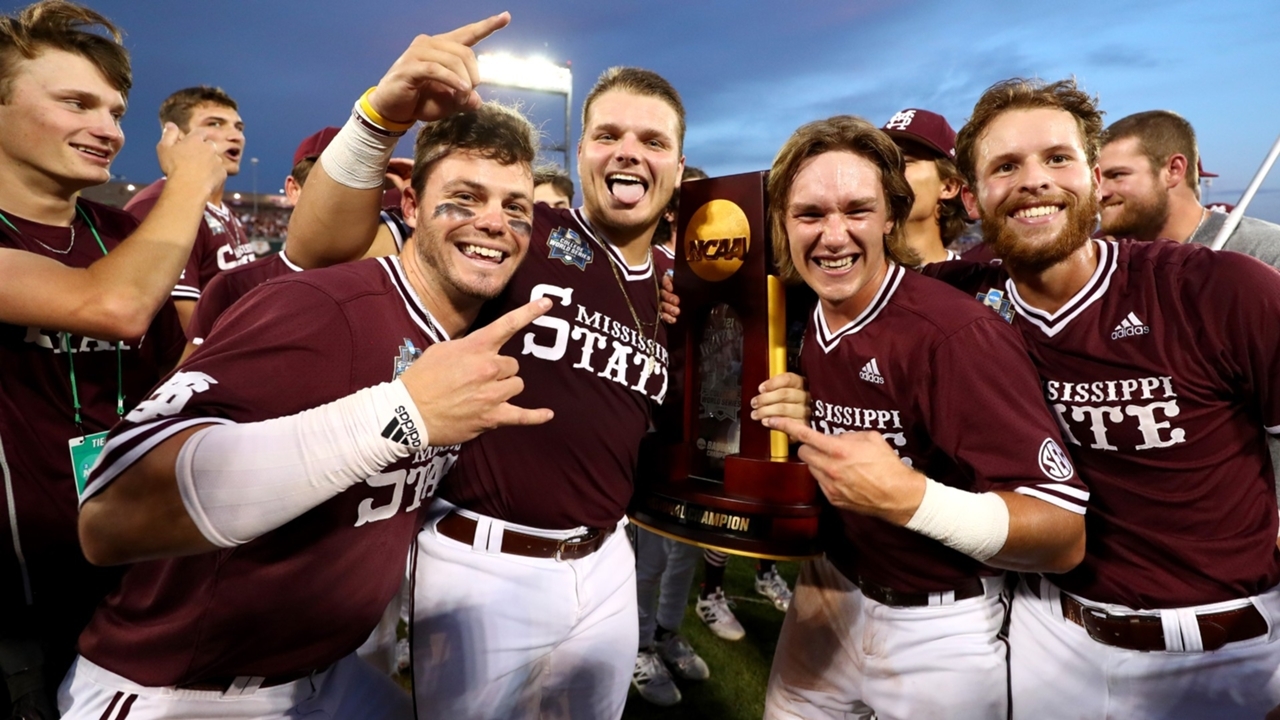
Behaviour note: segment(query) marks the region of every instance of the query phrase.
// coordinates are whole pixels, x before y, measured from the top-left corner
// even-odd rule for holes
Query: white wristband
[[[917,510],[905,527],[940,542],[945,545],[983,562],[995,556],[1003,548],[1008,536],[1010,515],[1006,502],[995,493],[970,493],[926,478],[925,494]]]
[[[207,540],[220,547],[232,547],[247,542],[294,519],[428,444],[425,425],[404,384],[398,380],[366,388],[340,400],[293,415],[254,423],[216,425],[197,432],[185,442],[178,455],[175,470],[178,487],[187,512]]]
[[[378,133],[373,130],[357,116],[358,106],[351,116],[322,153],[319,160],[327,175],[339,184],[358,190],[381,189],[385,180],[386,171],[400,135],[394,135]]]

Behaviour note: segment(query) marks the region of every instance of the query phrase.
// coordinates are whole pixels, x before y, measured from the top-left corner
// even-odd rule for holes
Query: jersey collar
[[[381,264],[402,297],[407,311],[419,328],[435,342],[443,342],[450,339],[446,330],[439,324],[419,298],[409,282],[398,257],[394,256],[378,257],[377,261]]]
[[[821,301],[816,304],[814,311],[814,318],[818,342],[824,353],[828,353],[835,348],[843,337],[856,333],[873,321],[888,303],[905,275],[906,269],[890,260],[888,269],[882,282],[871,302],[855,319],[834,332],[830,330],[823,313]]]
[[[596,233],[588,221],[581,208],[576,208],[571,211],[574,218],[588,237],[601,248],[622,274],[624,280],[631,281],[642,280],[648,278],[653,274],[652,257],[652,252],[648,253],[645,260],[642,264],[635,266],[628,265],[620,250],[611,242]]]
[[[1012,279],[1006,280],[1006,288],[1018,315],[1039,329],[1048,337],[1053,337],[1064,330],[1072,320],[1105,295],[1117,265],[1118,242],[1093,239],[1098,251],[1098,262],[1094,273],[1086,283],[1071,299],[1055,312],[1049,313],[1031,306],[1021,298]]]

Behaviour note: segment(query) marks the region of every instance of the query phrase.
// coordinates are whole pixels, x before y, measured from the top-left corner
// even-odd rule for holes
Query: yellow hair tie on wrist
[[[392,121],[379,114],[372,106],[368,99],[372,93],[376,90],[376,86],[366,91],[359,100],[360,109],[364,112],[370,121],[389,131],[396,132],[403,132],[413,127],[414,122],[405,123]]]

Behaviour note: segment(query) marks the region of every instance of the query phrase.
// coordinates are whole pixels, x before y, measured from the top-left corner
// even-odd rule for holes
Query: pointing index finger
[[[775,430],[781,431],[797,441],[821,451],[826,452],[832,439],[826,435],[815,430],[807,424],[795,419],[778,417],[770,419],[768,426]]]
[[[454,30],[440,36],[440,38],[456,42],[469,47],[473,46],[493,33],[509,24],[510,20],[510,13],[504,12]]]
[[[521,307],[509,312],[473,334],[476,339],[489,345],[496,350],[502,346],[518,332],[534,320],[549,311],[552,306],[552,300],[544,297],[532,301]]]

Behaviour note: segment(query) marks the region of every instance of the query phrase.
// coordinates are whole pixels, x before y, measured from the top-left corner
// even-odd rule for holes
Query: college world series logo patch
[[[993,289],[984,293],[977,293],[975,297],[981,303],[994,311],[1007,322],[1012,323],[1015,311],[1011,303],[1001,290]]]
[[[582,271],[593,259],[593,249],[574,230],[561,227],[555,229],[548,238],[549,252],[549,257],[553,259],[559,259],[567,265],[575,265]]]
[[[417,348],[410,339],[404,337],[404,345],[400,346],[399,352],[394,361],[394,371],[393,380],[397,378],[405,372],[408,368],[422,353],[422,349]]]

